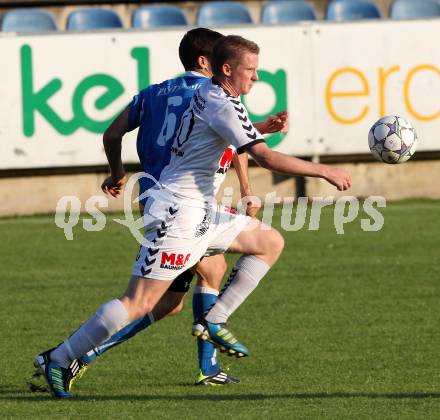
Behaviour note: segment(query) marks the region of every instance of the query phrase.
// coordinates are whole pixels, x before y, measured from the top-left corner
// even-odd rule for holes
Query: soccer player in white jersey
[[[160,181],[162,185],[146,202],[145,231],[146,246],[142,247],[136,259],[128,288],[122,296],[106,303],[50,356],[46,369],[46,378],[51,381],[50,375],[56,372],[59,388],[51,390],[59,397],[69,397],[65,384],[64,370],[70,361],[82,355],[124,327],[152,310],[179,272],[194,265],[207,251],[234,252],[243,254],[234,268],[234,274],[226,290],[201,322],[205,334],[215,343],[236,354],[247,355],[248,351],[224,326],[224,322],[255,288],[280,255],[284,245],[282,236],[273,228],[260,229],[261,223],[255,221],[257,229],[245,230],[251,220],[248,216],[232,214],[214,203],[215,177],[219,160],[226,147],[232,144],[239,153],[247,150],[262,167],[293,175],[322,177],[343,191],[351,185],[350,175],[344,170],[305,161],[272,151],[266,146],[261,135],[250,122],[246,111],[239,99],[240,94],[247,94],[257,79],[258,56],[259,50],[256,44],[236,36],[227,36],[218,41],[213,52],[213,68],[216,79],[203,85],[191,102],[191,106],[184,115],[173,145],[171,162],[161,174]],[[124,182],[122,162],[113,162],[111,169],[113,184],[107,188],[120,188]]]
[[[269,150],[261,135],[250,122],[245,108],[240,101],[240,95],[246,95],[258,79],[257,72],[259,47],[252,42],[236,36],[227,36],[218,41],[214,48],[212,59],[214,78],[198,89],[182,119],[180,128],[172,149],[174,155],[160,177],[161,184],[179,198],[183,214],[186,206],[196,207],[214,198],[215,180],[212,175],[215,171],[218,158],[227,144],[232,144],[239,154],[246,151],[262,166],[271,170],[294,175],[323,177],[343,191],[351,185],[350,175],[344,170],[305,161]],[[205,236],[205,242],[193,243],[191,255],[187,254],[189,259],[200,252],[206,246],[243,254],[235,266],[227,286],[219,299],[200,324],[201,330],[194,329],[193,333],[202,338],[211,340],[222,348],[240,356],[246,356],[249,350],[237,340],[224,325],[228,318],[254,289],[278,257],[283,247],[283,239],[274,229],[245,231],[238,234],[249,222],[244,216],[237,216],[228,223],[216,221],[222,218],[221,209],[217,209],[212,215],[213,227]]]
[[[111,155],[115,149],[120,161],[120,144],[124,133],[139,126],[137,145],[138,153],[144,172],[157,179],[170,160],[172,141],[182,115],[188,106],[195,90],[212,76],[209,59],[215,41],[222,37],[220,33],[204,28],[195,28],[186,33],[179,46],[179,56],[186,71],[185,75],[150,86],[139,93],[106,131],[104,136],[106,151]],[[81,357],[72,361],[68,369],[68,384],[79,378],[85,369],[98,357],[129,339],[141,331],[168,314],[176,314],[181,310],[184,296],[189,288],[192,277],[191,270],[186,270],[177,277],[152,312],[132,322],[114,335]],[[204,259],[195,269],[200,277],[193,298],[193,315],[198,318],[215,303],[222,278],[226,269],[226,263],[222,254]],[[221,385],[240,382],[221,370],[219,361],[212,344],[198,340],[198,348],[199,368],[196,375],[195,384],[208,385]],[[216,173],[217,184],[221,183],[232,161],[237,171],[242,196],[251,194],[247,173],[247,156],[243,155],[238,159],[232,147],[228,147],[219,161],[219,167]],[[281,112],[256,125],[263,131],[269,133],[287,129],[287,112]],[[46,362],[53,348],[38,355],[34,361],[37,369],[30,383],[31,389],[40,389],[39,376],[45,369]],[[154,185],[150,178],[140,180],[140,196]],[[103,184],[104,191],[117,196],[120,191],[117,187],[107,189],[108,179]],[[257,210],[248,208],[251,214]],[[144,204],[145,199],[140,201]]]

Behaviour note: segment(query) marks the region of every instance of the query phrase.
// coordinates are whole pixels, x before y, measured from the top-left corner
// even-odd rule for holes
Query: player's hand
[[[111,176],[107,177],[103,182],[101,186],[102,191],[106,194],[110,194],[111,196],[116,197],[120,194],[123,188],[127,181],[127,177],[125,174],[121,179],[117,180],[116,180]]]
[[[260,200],[256,200],[251,190],[247,189],[249,190],[242,190],[241,192],[242,200],[241,198],[242,204],[246,206],[246,214],[251,217],[256,217],[257,214],[261,207],[261,203]]]
[[[326,173],[325,178],[328,182],[337,187],[338,191],[344,191],[351,187],[352,181],[351,175],[347,170],[335,167],[327,166],[326,169]]]
[[[246,214],[251,217],[256,217],[257,214],[261,207],[261,205],[258,201],[258,203],[250,201],[246,203]]]
[[[256,125],[258,130],[263,134],[267,134],[279,132],[286,133],[288,130],[289,115],[287,111],[282,111],[270,116],[262,122]]]

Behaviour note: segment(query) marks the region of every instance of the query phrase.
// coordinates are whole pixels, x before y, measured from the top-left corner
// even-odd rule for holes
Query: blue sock
[[[216,356],[216,351],[214,345],[208,341],[197,340],[198,352],[199,367],[205,376],[211,375],[217,373],[220,369],[220,363]],[[194,319],[196,320],[203,316],[205,312],[218,300],[218,291],[214,289],[201,287],[197,286],[193,295],[193,311]]]
[[[112,348],[126,341],[144,329],[150,326],[154,321],[154,317],[151,312],[143,317],[136,320],[131,323],[116,333],[112,336],[105,342],[91,350],[86,355],[81,358],[82,361],[89,364],[95,360],[96,358]]]

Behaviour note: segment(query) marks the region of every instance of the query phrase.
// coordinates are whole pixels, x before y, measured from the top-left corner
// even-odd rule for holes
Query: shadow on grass
[[[433,399],[440,398],[440,392],[404,392],[386,393],[364,392],[332,392],[328,393],[318,392],[311,392],[309,393],[294,393],[272,394],[253,393],[245,394],[214,395],[210,394],[154,395],[109,395],[77,396],[68,400],[73,402],[98,401],[200,401],[249,401],[280,400],[325,399],[347,399],[356,398],[379,399]],[[44,397],[41,393],[33,395],[16,395],[23,392],[23,390],[15,389],[4,390],[3,388],[0,392],[0,400],[26,402],[48,401],[52,399],[47,393]]]

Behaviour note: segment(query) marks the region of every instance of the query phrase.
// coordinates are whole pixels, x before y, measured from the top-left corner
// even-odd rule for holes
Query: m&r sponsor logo
[[[181,254],[162,252],[161,259],[161,263],[160,267],[162,268],[174,270],[179,270],[183,268],[184,266],[189,260],[191,254]]]

